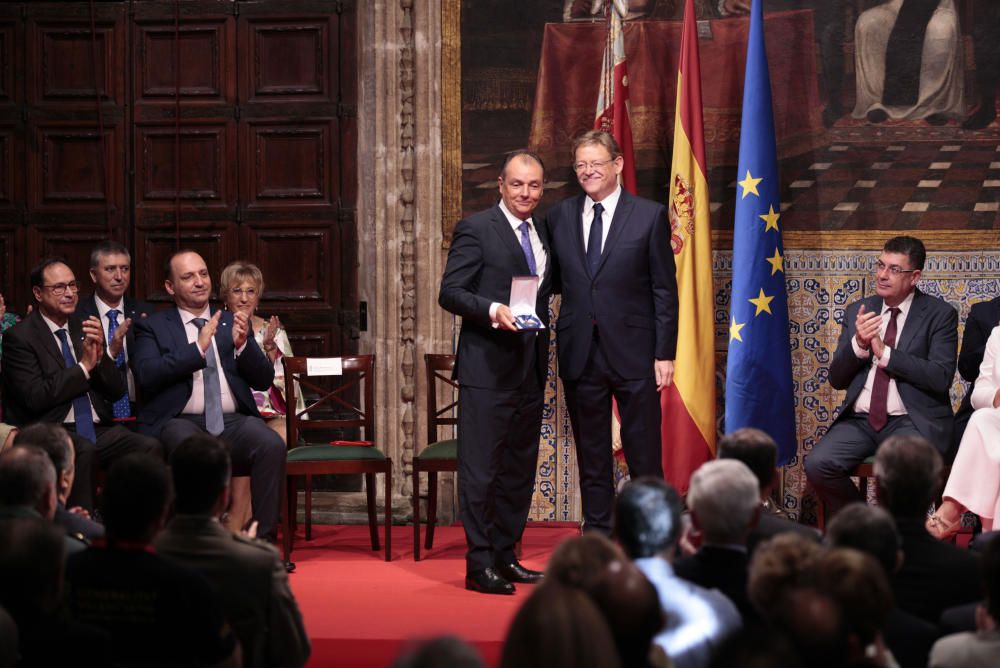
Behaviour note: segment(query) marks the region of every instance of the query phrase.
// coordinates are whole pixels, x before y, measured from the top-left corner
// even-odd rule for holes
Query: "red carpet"
[[[434,547],[428,555],[423,549],[421,562],[412,561],[412,526],[393,526],[393,562],[385,563],[383,551],[371,552],[367,526],[314,526],[313,541],[305,542],[300,529],[293,555],[298,570],[289,577],[303,615],[313,649],[309,667],[384,668],[392,663],[409,641],[445,633],[456,635],[475,645],[489,666],[497,665],[506,630],[519,605],[532,591],[531,585],[519,585],[515,596],[489,596],[464,590],[464,534],[461,527],[438,527]],[[529,568],[542,569],[555,546],[565,538],[579,534],[576,525],[530,525],[524,535],[521,561]]]

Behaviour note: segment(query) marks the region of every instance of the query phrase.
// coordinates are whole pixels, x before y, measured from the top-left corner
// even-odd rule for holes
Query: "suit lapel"
[[[628,221],[634,204],[630,195],[623,189],[620,194],[619,198],[607,237],[604,244],[600,261],[595,276],[599,274],[617,242],[620,238],[623,230]]]
[[[917,329],[920,328],[927,306],[927,299],[919,289],[916,289],[909,313],[907,315],[905,325],[895,347],[900,350],[906,350],[914,338]]]
[[[495,233],[515,258],[516,267],[518,271],[518,275],[528,275],[530,272],[524,253],[517,235],[501,209],[498,206],[493,208],[493,214],[491,218],[491,225]]]
[[[35,310],[29,317],[34,333],[34,338],[39,341],[42,348],[57,362],[60,367],[65,367],[65,362],[61,350],[48,326],[43,319],[39,311]]]
[[[583,210],[586,199],[586,195],[580,195],[575,202],[574,209],[573,239],[577,249],[577,256],[586,275],[590,275],[589,268],[586,257],[586,251],[583,238]]]

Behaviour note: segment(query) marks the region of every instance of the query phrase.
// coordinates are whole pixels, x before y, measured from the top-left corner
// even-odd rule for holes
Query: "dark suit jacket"
[[[152,436],[158,436],[165,422],[181,413],[191,396],[193,372],[206,367],[207,363],[196,343],[189,343],[178,309],[170,308],[133,322],[136,329],[136,345],[133,365],[136,381],[145,400],[139,412],[137,424],[140,432]],[[222,367],[236,403],[238,412],[255,417],[260,416],[250,389],[266,391],[273,381],[274,366],[258,346],[252,335],[248,335],[246,346],[240,356],[236,357],[232,337],[233,314],[223,312],[214,338]]]
[[[510,390],[518,388],[530,372],[536,373],[540,386],[544,386],[547,372],[549,329],[533,332],[513,332],[492,327],[488,309],[493,302],[509,305],[512,276],[529,276],[529,269],[519,240],[499,205],[461,220],[455,228],[439,294],[439,303],[444,309],[463,318],[456,357],[455,375],[460,385],[490,389]],[[533,222],[547,254],[546,273],[539,285],[535,311],[547,328],[549,320],[548,302],[551,291],[553,257],[545,224],[534,217]]]
[[[102,423],[110,424],[113,419],[111,403],[127,392],[127,383],[111,358],[105,352],[88,379],[79,364],[67,369],[60,347],[39,312],[35,310],[4,334],[3,385],[4,421],[18,427],[38,422],[62,423],[76,397],[88,393]],[[67,323],[77,360],[83,357],[81,320],[72,315]]]
[[[963,379],[971,383],[956,415],[956,426],[953,446],[956,452],[965,428],[972,413],[971,398],[984,356],[987,341],[994,327],[1000,324],[1000,296],[988,301],[973,304],[966,322],[958,362],[958,370]]]
[[[700,548],[695,554],[678,559],[674,564],[674,570],[676,575],[690,582],[709,589],[718,589],[732,601],[746,621],[757,619],[758,615],[750,602],[747,591],[749,564],[749,556],[747,552],[729,548],[706,545]]]
[[[123,305],[124,309],[123,317],[136,321],[144,315],[149,316],[157,311],[153,305],[125,296]],[[92,316],[101,319],[96,302],[96,293],[79,299],[75,315],[83,319]],[[131,327],[126,334],[126,345],[130,355],[135,348],[135,328]],[[106,318],[102,323],[107,331],[107,323]]]
[[[105,530],[104,526],[86,517],[70,512],[61,502],[57,507],[53,521],[64,529],[68,535],[88,543],[105,535]]]
[[[302,617],[289,585],[287,573],[276,549],[260,540],[250,539],[229,531],[213,518],[197,515],[175,515],[156,539],[155,547],[159,555],[200,572],[209,580],[218,594],[225,613],[241,642],[244,667],[287,666],[303,666],[310,654],[310,642],[303,625]]]
[[[893,346],[887,370],[895,380],[899,394],[916,429],[943,453],[950,447],[954,420],[949,392],[955,373],[957,345],[957,311],[944,301],[927,295],[917,289],[897,345]],[[879,296],[871,296],[851,304],[844,315],[844,323],[830,370],[830,382],[834,388],[847,391],[845,399],[838,411],[837,421],[849,412],[864,387],[871,362],[871,358],[859,359],[853,351],[852,340],[855,335],[855,318],[862,303],[868,311],[880,312],[883,304]]]
[[[925,529],[923,519],[895,518],[902,540],[904,559],[901,569],[895,575],[892,583],[897,606],[902,609],[932,623],[937,623],[945,609],[982,599],[980,561],[980,555],[933,538]]]
[[[653,360],[673,360],[676,352],[678,308],[675,267],[665,206],[634,196],[623,190],[616,208],[596,274],[591,277],[584,248],[582,215],[586,194],[566,199],[548,211],[548,221],[558,272],[555,290],[563,295],[556,327],[560,377],[574,381],[583,373],[593,338],[595,322],[603,350],[611,367],[626,380],[653,377]]]
[[[749,552],[753,552],[759,544],[782,533],[793,532],[814,542],[820,542],[822,536],[815,528],[798,523],[767,510],[762,510],[757,524],[751,531],[747,541]]]

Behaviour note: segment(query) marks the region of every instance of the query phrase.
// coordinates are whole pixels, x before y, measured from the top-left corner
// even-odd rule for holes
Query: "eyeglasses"
[[[608,160],[596,161],[585,162],[587,161],[581,161],[573,164],[573,169],[578,173],[588,170],[596,170],[603,169],[604,166],[614,161],[612,158]]]
[[[252,298],[256,296],[257,292],[255,288],[232,288],[231,293],[236,296],[245,296],[249,298]]]
[[[880,260],[876,262],[876,273],[880,273],[886,271],[892,275],[895,276],[906,273],[912,273],[919,270],[913,269],[904,269],[896,265],[886,265]]]
[[[50,285],[42,285],[41,287],[48,289],[55,296],[62,296],[68,291],[75,293],[79,291],[79,284],[75,281],[65,283],[61,283]]]

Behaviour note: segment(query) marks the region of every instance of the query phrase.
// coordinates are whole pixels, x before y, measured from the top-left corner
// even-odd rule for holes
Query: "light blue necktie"
[[[210,342],[205,354],[207,366],[203,371],[205,414],[206,429],[211,435],[219,436],[224,430],[224,423],[222,407],[221,387],[217,360],[214,349]],[[191,320],[199,331],[207,324],[207,320],[203,318],[195,318]]]
[[[113,403],[113,418],[128,418],[131,414],[129,396],[127,389],[125,394]],[[108,333],[108,343],[109,346],[118,327],[117,318],[120,312],[116,309],[112,309],[107,312],[106,316],[109,320]],[[116,365],[125,378],[127,383],[127,375],[124,343],[122,349],[115,358]]]
[[[88,393],[86,392],[74,398],[72,402],[76,432],[91,442],[96,443],[96,434],[93,419],[92,409]],[[66,368],[71,368],[77,364],[69,346],[68,333],[65,329],[59,329],[55,332],[59,339]]]

